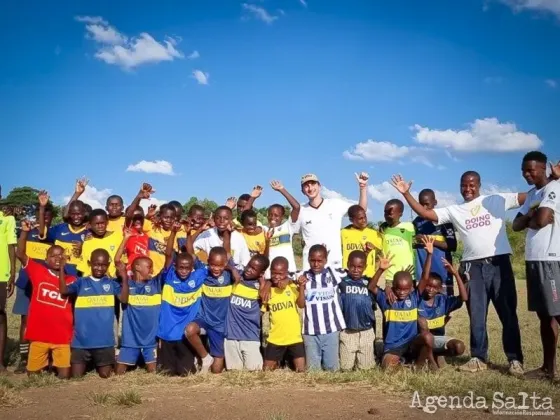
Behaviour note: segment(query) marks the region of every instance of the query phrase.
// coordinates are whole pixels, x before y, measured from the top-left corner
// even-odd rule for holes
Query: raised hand
[[[405,271],[409,273],[413,276],[415,275],[415,269],[413,265],[410,265],[406,267],[401,271]]]
[[[284,188],[283,184],[280,181],[274,180],[270,182],[270,184],[271,188],[275,191],[280,191],[284,189]]]
[[[362,172],[360,173],[355,173],[356,178],[359,184],[360,188],[364,188],[367,186],[369,178],[369,174],[365,173],[367,172]]]
[[[385,271],[390,268],[393,264],[391,263],[394,257],[389,251],[386,256],[382,255],[380,257],[378,264],[379,269]]]
[[[444,257],[442,257],[441,260],[446,270],[451,274],[455,275],[458,273],[456,268]]]
[[[49,200],[49,196],[47,192],[43,190],[41,190],[38,195],[39,206],[44,207],[48,204]]]
[[[226,202],[225,205],[231,209],[234,210],[237,204],[237,198],[235,197],[229,197]]]
[[[255,199],[259,198],[261,195],[263,190],[262,186],[258,185],[254,187],[250,195]]]
[[[367,255],[368,254],[373,250],[375,249],[374,245],[370,242],[367,242],[363,245],[364,251]]]
[[[157,205],[153,204],[152,204],[148,207],[148,211],[146,215],[146,218],[149,219],[153,218],[156,214],[157,209]]]
[[[405,181],[403,177],[399,174],[398,175],[394,175],[391,179],[391,185],[396,189],[402,194],[405,194],[410,191],[412,185],[412,181],[408,182]]]
[[[143,183],[139,193],[140,196],[145,199],[149,199],[151,195],[155,193],[155,191],[151,185],[147,183]]]
[[[551,161],[550,166],[550,168],[552,177],[557,180],[560,179],[560,161],[558,161],[558,163],[554,165]]]
[[[26,232],[30,232],[33,229],[34,225],[30,220],[23,220],[21,223],[21,227],[22,231]]]
[[[428,254],[433,254],[434,250],[434,237],[432,236],[422,235],[421,240]]]
[[[181,230],[182,226],[183,226],[181,222],[175,221],[172,226],[172,231],[176,233]]]
[[[80,195],[84,193],[87,185],[88,185],[89,181],[89,180],[84,177],[81,178],[76,180],[75,190],[75,194],[76,193]]]
[[[272,229],[268,229],[265,233],[265,239],[268,243],[271,240],[274,235],[275,231],[274,228],[270,228]]]
[[[125,240],[127,240],[134,235],[134,233],[130,227],[126,227],[123,231],[123,235]]]

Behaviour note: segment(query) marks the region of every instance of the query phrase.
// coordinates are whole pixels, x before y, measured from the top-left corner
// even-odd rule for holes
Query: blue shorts
[[[212,357],[223,358],[225,357],[224,346],[225,332],[218,331],[209,326],[203,318],[198,318],[193,321],[201,328],[205,330],[208,340],[209,348],[209,352]]]
[[[157,357],[157,345],[152,347],[139,348],[125,347],[121,347],[117,359],[117,363],[133,366],[137,365],[141,355],[145,364],[156,363]]]
[[[12,313],[16,315],[20,315],[24,316],[28,315],[28,313],[30,302],[31,292],[30,287],[23,289],[19,287],[16,287],[16,296],[13,308],[12,309]]]

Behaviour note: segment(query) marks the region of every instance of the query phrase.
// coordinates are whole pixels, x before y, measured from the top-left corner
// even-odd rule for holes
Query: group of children
[[[464,343],[444,334],[449,314],[467,300],[466,289],[447,255],[449,242],[425,225],[417,238],[413,224],[401,222],[403,203],[392,199],[385,207],[385,222],[378,231],[368,226],[366,211],[355,205],[347,210],[351,224],[341,231],[344,265],[341,269],[327,266],[328,250],[321,244],[311,246],[308,256],[310,269],[297,275],[292,240],[301,205],[277,180],[270,186],[284,196],[292,209],[285,221],[286,208],[278,203],[268,207],[268,227],[261,224],[252,206],[263,190],[258,188],[217,208],[208,219],[200,206],[192,205],[184,219],[182,205],[173,201],[145,213],[139,203],[154,192],[150,184],[143,184],[130,206],[125,209],[121,196],[108,197],[106,209],[89,210],[79,199],[87,184],[80,179],[65,211],[63,223],[52,227],[52,210],[47,193],[41,191],[36,221],[22,221],[16,254],[21,263],[14,313],[22,315],[20,355],[28,373],[40,372],[52,364],[60,378],[83,375],[91,365],[103,378],[141,364],[150,372],[160,371],[175,375],[228,370],[272,370],[286,364],[299,372],[309,369],[367,369],[376,365],[376,355],[385,369],[412,360],[417,368],[427,364],[432,370],[442,366],[443,357],[464,353]],[[383,349],[375,349],[376,335],[375,310],[377,305],[383,314]],[[460,291],[457,298],[447,286],[449,277],[454,278]],[[115,318],[122,329],[120,347],[116,352]],[[436,206],[434,193],[425,189],[426,205]],[[414,270],[414,246],[421,252],[421,265]],[[262,329],[263,318],[271,323],[266,337]],[[386,289],[378,287],[384,277]],[[236,205],[239,217],[233,218]]]

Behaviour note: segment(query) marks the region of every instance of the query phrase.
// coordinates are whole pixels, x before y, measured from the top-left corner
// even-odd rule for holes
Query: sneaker
[[[203,373],[208,373],[209,370],[214,361],[214,358],[210,355],[208,354],[204,359],[203,357],[202,362],[200,372]]]
[[[513,376],[519,377],[523,377],[524,376],[524,372],[523,365],[519,362],[520,361],[514,360],[510,362],[510,367],[509,365],[508,373]]]
[[[483,371],[487,370],[487,364],[485,363],[481,360],[475,357],[474,357],[469,360],[469,361],[458,368],[459,371],[466,372],[474,373]]]

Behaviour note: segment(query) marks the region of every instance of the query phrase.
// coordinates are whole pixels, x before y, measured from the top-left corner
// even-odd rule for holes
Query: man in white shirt
[[[511,249],[506,233],[506,211],[521,206],[525,201],[527,193],[494,194],[485,196],[480,195],[481,180],[478,172],[468,171],[462,175],[460,184],[461,194],[465,201],[461,204],[428,210],[418,203],[410,193],[411,182],[406,183],[400,175],[393,176],[392,184],[404,197],[410,206],[419,216],[436,224],[452,223],[464,245],[460,271],[467,281],[469,296],[467,303],[470,319],[470,332],[471,360],[460,367],[460,371],[471,372],[487,370],[488,345],[487,326],[488,301],[492,301],[503,326],[503,348],[510,364],[509,373],[516,376],[523,375],[523,358],[518,318],[516,313],[517,299],[515,281],[510,259]]]
[[[321,194],[321,185],[317,176],[313,174],[306,174],[301,179],[301,188],[303,193],[308,199],[308,203],[302,205],[294,230],[301,233],[305,245],[303,251],[303,270],[309,270],[308,258],[309,250],[313,245],[324,245],[329,252],[327,265],[334,268],[342,267],[342,248],[340,231],[343,218],[347,213],[350,206],[348,202],[337,198],[323,198]],[[369,177],[367,173],[355,174],[359,185],[359,205],[367,212],[367,184]]]
[[[540,321],[540,329],[543,352],[543,364],[540,368],[528,373],[526,377],[554,379],[556,369],[556,350],[558,338],[557,326],[560,321],[560,183],[549,179],[546,174],[547,156],[540,152],[534,151],[526,154],[522,162],[522,174],[528,184],[535,186],[529,192],[525,203],[517,215],[513,223],[513,230],[520,231],[527,229],[525,254],[528,307],[529,311],[536,312]]]

